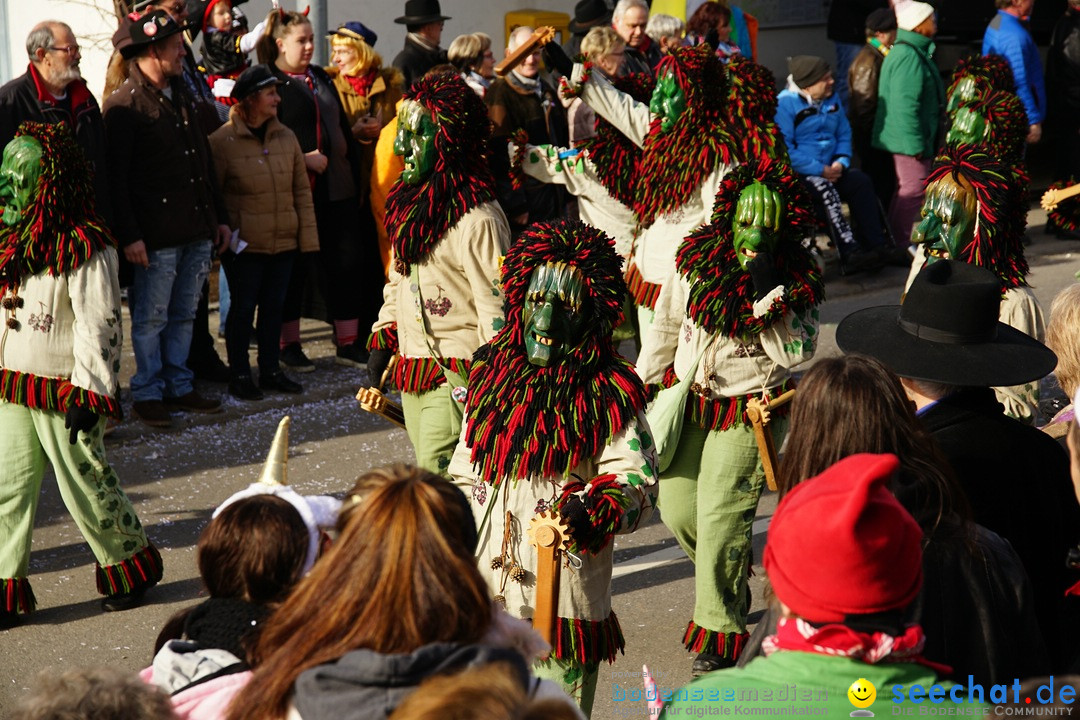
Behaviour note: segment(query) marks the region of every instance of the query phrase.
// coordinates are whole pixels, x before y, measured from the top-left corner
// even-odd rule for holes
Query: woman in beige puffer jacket
[[[260,400],[264,389],[300,394],[302,386],[285,375],[279,368],[281,316],[293,263],[300,252],[316,252],[319,246],[310,184],[301,148],[293,132],[277,120],[278,81],[264,64],[244,71],[232,92],[240,101],[231,109],[229,122],[210,136],[217,176],[234,228],[234,241],[222,259],[231,295],[231,305],[226,324],[226,345],[232,378],[229,384],[230,394],[245,400]],[[248,355],[248,344],[257,306],[259,387],[253,383]]]

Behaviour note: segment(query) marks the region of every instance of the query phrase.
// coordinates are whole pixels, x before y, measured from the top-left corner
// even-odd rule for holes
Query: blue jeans
[[[845,112],[849,105],[848,71],[855,57],[864,45],[862,44],[835,42],[836,62],[834,75],[836,92]]]
[[[219,335],[223,336],[231,304],[231,295],[224,267],[223,264],[219,269],[219,284],[218,288],[219,306]]]
[[[211,257],[210,241],[198,241],[179,247],[148,251],[149,268],[134,267],[135,300],[131,307],[132,322],[131,336],[136,362],[136,372],[131,382],[132,397],[137,402],[160,400],[164,397],[179,397],[193,391],[193,374],[186,365],[191,342],[193,323],[202,287],[209,273]]]

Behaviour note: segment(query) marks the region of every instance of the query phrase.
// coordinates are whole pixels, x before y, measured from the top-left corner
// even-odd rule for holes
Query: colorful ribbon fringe
[[[614,663],[618,653],[624,653],[625,640],[617,617],[613,609],[608,617],[600,622],[573,618],[558,617],[553,650],[554,656],[560,659],[576,661],[581,664],[594,667],[602,661]]]
[[[158,583],[163,575],[162,559],[158,550],[151,543],[128,558],[116,564],[106,566],[96,565],[97,590],[100,594],[108,596],[150,587]]]

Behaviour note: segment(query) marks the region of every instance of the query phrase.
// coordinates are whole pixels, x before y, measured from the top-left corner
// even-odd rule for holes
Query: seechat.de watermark
[[[974,681],[973,676],[968,675],[968,682],[945,687],[937,683],[927,687],[915,684],[909,686],[891,685],[892,715],[910,716],[919,715],[964,715],[1029,716],[1071,716],[1076,699],[1076,690],[1072,685],[1057,683],[1056,688],[1053,675],[1033,690],[1022,691],[1021,681],[1017,679],[1010,684],[995,684],[988,687]]]

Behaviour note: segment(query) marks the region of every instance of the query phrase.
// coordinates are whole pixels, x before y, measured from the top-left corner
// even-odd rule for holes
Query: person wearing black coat
[[[25,121],[53,124],[67,122],[92,169],[92,178],[95,194],[95,208],[106,224],[112,225],[113,209],[108,180],[107,144],[101,110],[78,71],[80,50],[70,27],[59,21],[44,21],[33,28],[28,39],[30,62],[25,74],[0,87],[0,147],[4,147],[13,139],[20,124]]]
[[[1056,156],[1055,179],[1065,181],[1080,181],[1080,0],[1069,0],[1069,4],[1064,14],[1054,27],[1046,59],[1046,80],[1048,104],[1048,121],[1060,142]]]
[[[920,413],[923,424],[939,444],[969,499],[975,521],[1005,538],[1016,550],[1032,582],[1036,614],[1053,659],[1060,665],[1073,651],[1069,648],[1077,638],[1078,627],[1075,607],[1063,598],[1064,591],[1077,579],[1064,563],[1069,549],[1077,544],[1080,518],[1069,475],[1069,458],[1058,443],[1044,433],[1006,416],[991,388],[966,387],[941,398]]]
[[[270,13],[266,33],[257,47],[260,61],[268,64],[279,82],[278,120],[295,133],[305,157],[312,190],[320,247],[314,264],[302,253],[293,268],[283,313],[281,365],[301,374],[315,369],[300,345],[299,324],[301,314],[329,321],[333,323],[337,364],[361,368],[368,358],[358,328],[372,326],[382,303],[383,268],[379,257],[373,218],[367,199],[359,197],[361,163],[359,149],[333,81],[323,69],[311,62],[314,41],[310,21],[301,12]],[[296,383],[289,382],[276,389],[293,393],[301,391]]]
[[[438,0],[407,0],[405,7],[405,14],[395,19],[395,23],[407,25],[407,34],[403,50],[393,59],[392,66],[402,72],[404,79],[404,87],[408,89],[431,68],[448,62],[447,52],[439,47],[444,22],[452,18],[442,15]]]
[[[864,29],[868,15],[875,9],[890,7],[888,0],[833,0],[830,6],[827,24],[827,37],[834,42],[836,51],[835,77],[841,80],[837,86],[837,93],[844,107],[848,108],[848,87],[842,80],[847,77],[849,67],[865,41]]]
[[[1075,652],[1080,618],[1075,599],[1065,599],[1065,592],[1077,579],[1065,560],[1080,534],[1080,510],[1073,492],[1068,455],[1052,437],[1005,415],[991,387],[1036,381],[1053,371],[1058,357],[1041,343],[997,320],[1001,298],[1000,279],[987,269],[958,261],[941,259],[927,265],[914,279],[903,305],[866,308],[846,317],[837,328],[837,344],[844,353],[860,352],[879,359],[899,375],[925,429],[938,444],[968,500],[974,521],[1004,538],[1016,551],[1032,583],[1035,614],[1050,653],[1052,670],[1061,670]]]

